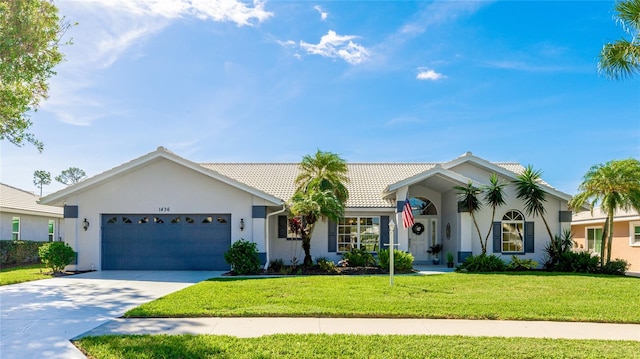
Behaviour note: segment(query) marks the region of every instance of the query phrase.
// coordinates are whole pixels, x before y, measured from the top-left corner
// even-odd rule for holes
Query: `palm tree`
[[[606,242],[601,247],[601,265],[604,264],[605,249],[606,245],[606,262],[611,261],[611,249],[613,233],[613,223],[615,211],[619,209],[626,210],[634,209],[640,213],[640,162],[636,159],[628,159],[624,160],[613,160],[605,163],[592,166],[583,177],[583,182],[578,186],[579,193],[570,200],[569,205],[574,210],[579,209],[587,202],[592,210],[599,202],[603,211],[607,213],[603,237]]]
[[[528,164],[523,173],[519,175],[515,181],[513,181],[516,187],[517,198],[523,200],[525,206],[524,208],[528,215],[530,215],[534,217],[539,216],[542,218],[552,244],[554,236],[552,234],[549,226],[544,216],[546,212],[544,205],[546,201],[546,193],[542,188],[540,184],[542,171],[538,170],[534,170],[532,166]]]
[[[486,246],[483,242],[479,227],[477,221],[475,217],[475,212],[481,210],[482,204],[478,197],[483,191],[479,188],[474,186],[470,180],[466,186],[453,186],[457,190],[458,198],[458,204],[468,211],[470,214],[478,234],[478,237],[481,245],[482,253],[485,254],[486,252]]]
[[[612,43],[605,44],[600,53],[598,67],[599,72],[609,78],[617,80],[629,77],[640,72],[640,0],[628,0],[617,2],[614,8],[617,20],[622,26],[625,31],[631,35],[631,40],[623,38]]]
[[[494,222],[496,209],[506,203],[504,198],[505,198],[504,188],[508,185],[500,180],[496,173],[492,173],[490,180],[490,184],[482,187],[482,189],[485,194],[484,197],[485,203],[492,207],[492,212],[491,223],[483,244],[483,250],[482,254],[486,254],[486,248],[489,237],[493,226],[491,224]]]
[[[318,150],[315,155],[305,155],[299,165],[300,173],[295,179],[296,191],[290,201],[291,216],[302,218],[302,225],[300,231],[302,238],[302,246],[305,253],[303,264],[307,266],[312,265],[312,258],[310,254],[310,242],[317,219],[326,218],[336,223],[344,214],[344,207],[349,195],[346,186],[349,180],[347,176],[348,169],[345,161],[336,154]]]

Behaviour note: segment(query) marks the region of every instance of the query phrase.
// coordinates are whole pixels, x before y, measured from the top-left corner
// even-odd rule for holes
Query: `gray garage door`
[[[230,214],[175,214],[169,215],[147,214],[103,214],[102,219],[102,270],[229,270],[230,266],[224,261],[224,254],[230,247],[231,235]]]

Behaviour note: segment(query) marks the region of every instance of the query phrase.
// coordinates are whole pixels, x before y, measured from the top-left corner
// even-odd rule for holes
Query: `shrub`
[[[240,239],[232,244],[230,249],[224,255],[226,262],[230,264],[234,273],[241,275],[258,274],[260,270],[260,262],[256,243],[245,241],[244,239]]]
[[[336,266],[334,262],[323,257],[316,259],[317,264],[321,270],[328,273],[332,273],[336,272]]]
[[[22,264],[39,263],[39,254],[38,250],[40,246],[44,244],[44,242],[17,240],[4,240],[0,242],[0,264],[4,265],[9,264]]]
[[[402,272],[410,272],[413,268],[414,256],[410,253],[394,249],[394,270]],[[382,249],[378,254],[378,265],[382,268],[388,271],[390,267],[389,266],[390,261],[389,259],[390,255],[390,251],[386,249]]]
[[[63,242],[49,242],[42,245],[39,249],[39,255],[42,262],[46,267],[51,268],[54,273],[63,271],[66,266],[72,263],[75,258],[76,254],[69,245]]]
[[[511,262],[508,264],[506,269],[509,271],[524,271],[534,269],[538,267],[538,262],[537,262],[532,259],[521,259],[514,255],[512,255]]]
[[[630,265],[628,262],[622,259],[616,259],[609,262],[600,268],[600,272],[604,274],[615,275],[625,275],[625,273],[628,269]]]
[[[362,267],[375,265],[375,260],[372,254],[363,249],[354,248],[350,251],[343,254],[342,258],[347,261],[347,265],[350,267]]]
[[[280,272],[283,267],[284,267],[284,263],[283,259],[276,259],[272,261],[271,260],[269,267],[269,268],[275,272]]]
[[[596,272],[599,264],[599,256],[593,256],[588,252],[573,252],[572,251],[561,253],[558,259],[558,263],[552,268],[554,271],[567,272],[592,273]]]
[[[554,268],[562,259],[563,254],[571,252],[574,244],[573,237],[571,230],[565,229],[561,236],[556,235],[551,241],[546,243],[544,250],[545,255],[545,259],[544,268],[554,270]]]
[[[471,256],[467,257],[462,265],[458,266],[458,271],[463,269],[469,272],[498,272],[506,270],[506,265],[504,261],[499,257],[495,255],[480,254],[480,255]]]

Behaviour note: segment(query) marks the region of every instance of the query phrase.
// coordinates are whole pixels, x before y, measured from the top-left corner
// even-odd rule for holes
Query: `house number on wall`
[[[159,207],[158,210],[160,212],[170,212],[170,207]]]

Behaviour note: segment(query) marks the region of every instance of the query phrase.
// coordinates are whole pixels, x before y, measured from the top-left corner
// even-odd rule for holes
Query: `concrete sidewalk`
[[[353,318],[192,318],[114,319],[77,337],[117,334],[197,334],[228,335],[242,337],[256,337],[280,333],[293,334],[356,334],[369,335],[376,334],[389,335],[393,334],[406,335],[450,335],[547,338],[621,340],[640,341],[640,324],[581,323],[576,322],[521,321],[477,320],[423,319],[375,319]]]

